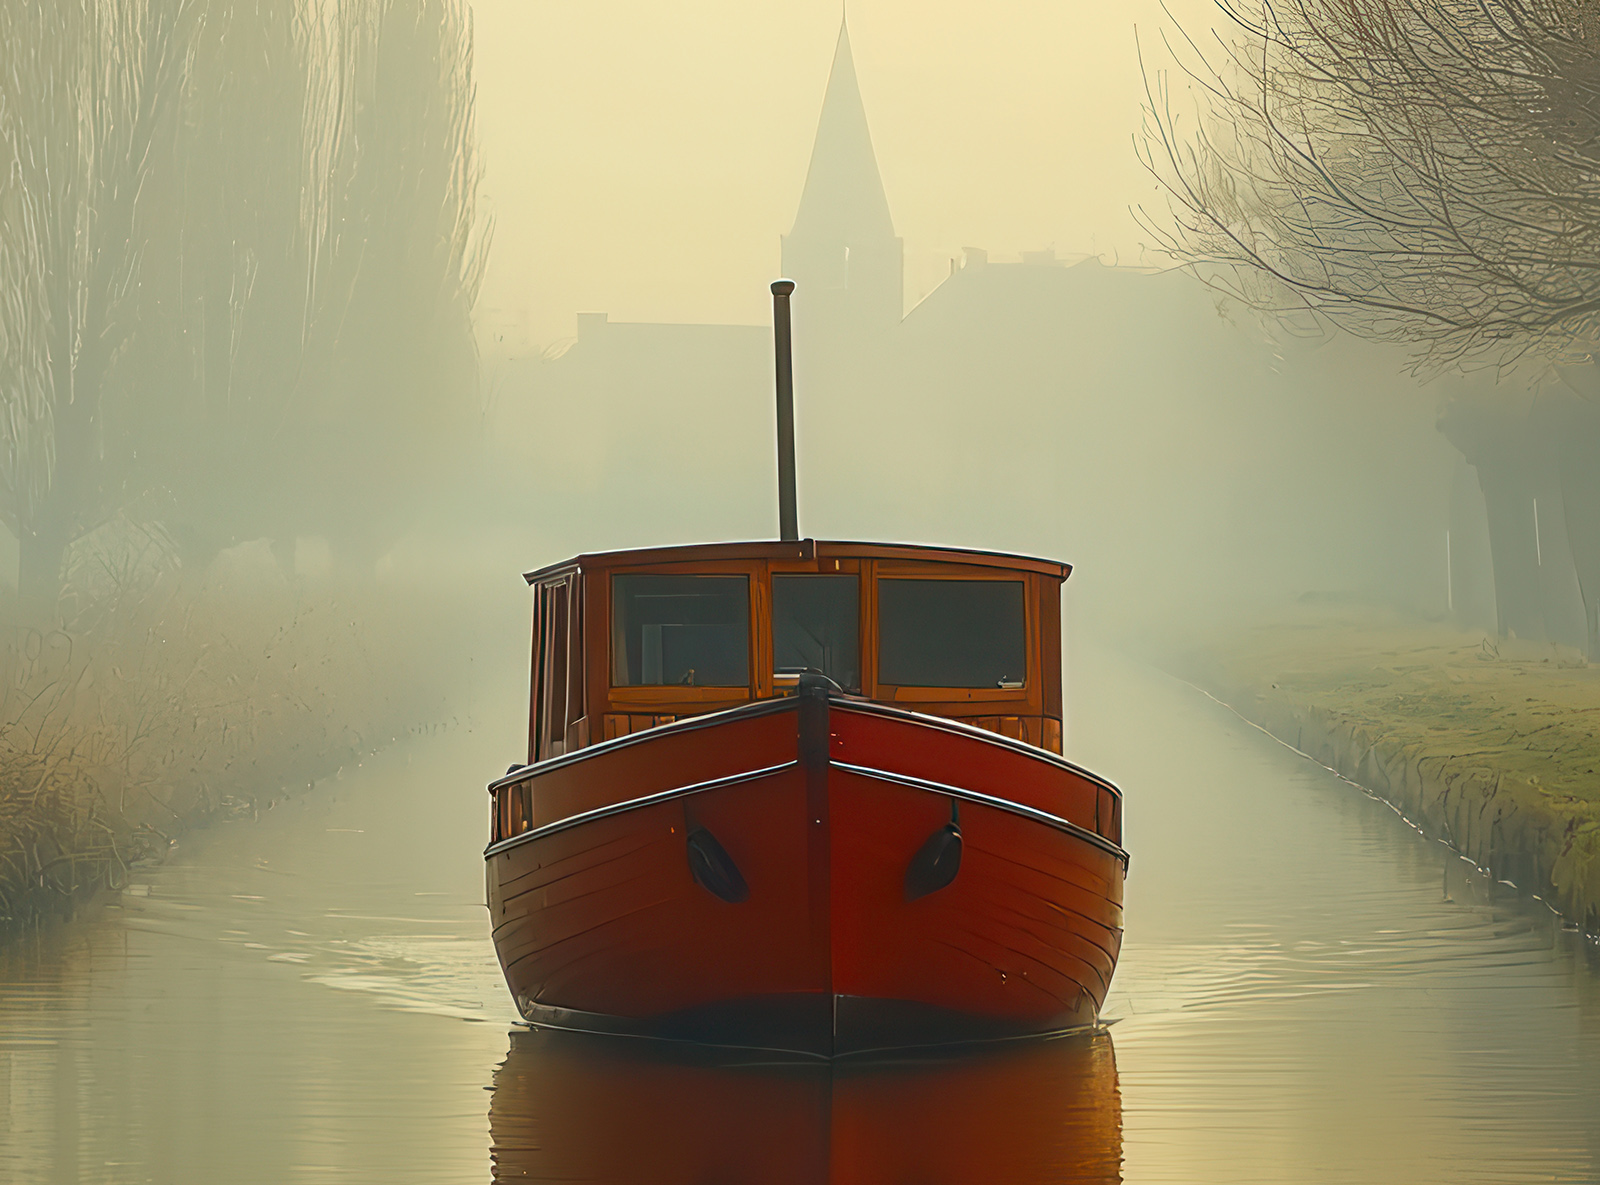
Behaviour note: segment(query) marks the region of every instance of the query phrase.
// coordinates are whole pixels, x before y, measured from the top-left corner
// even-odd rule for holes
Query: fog
[[[1452,602],[1444,542],[1486,533],[1458,452],[1434,428],[1445,386],[1409,378],[1405,353],[1330,333],[1301,339],[1220,298],[1149,244],[1164,199],[1135,151],[1150,77],[1167,67],[1174,18],[1205,29],[1208,6],[1080,8],[1017,1],[974,13],[952,6],[858,5],[848,13],[849,75],[831,101],[846,130],[818,136],[843,25],[838,6],[528,5],[439,6],[442,108],[407,110],[355,38],[284,24],[209,43],[229,7],[220,3],[196,32],[195,67],[172,83],[177,150],[149,161],[137,204],[82,190],[81,207],[128,208],[121,290],[98,330],[115,340],[100,416],[78,422],[67,374],[50,376],[58,408],[45,415],[17,365],[17,426],[45,425],[40,442],[17,436],[0,585],[28,587],[26,550],[71,539],[63,574],[116,522],[151,526],[195,572],[221,549],[265,540],[291,582],[327,570],[356,578],[450,569],[511,609],[517,571],[582,549],[771,535],[775,514],[769,280],[787,270],[796,280],[801,526],[815,536],[895,538],[1056,554],[1080,566],[1072,597],[1116,628],[1315,592],[1344,591],[1438,614]],[[276,144],[281,170],[213,152],[235,119],[240,140]],[[432,154],[444,188],[384,188]],[[314,97],[327,85],[373,88],[349,113]],[[318,182],[298,216],[285,206],[296,169]],[[245,76],[278,80],[277,99],[249,106]],[[60,316],[41,318],[38,350],[72,338]],[[413,52],[376,31],[371,60]],[[831,273],[830,253],[853,251],[853,281]],[[276,38],[298,66],[262,65]],[[128,12],[158,16],[165,0],[125,1]],[[797,221],[812,171],[820,170],[808,216]],[[13,143],[45,134],[20,122]],[[96,275],[79,279],[93,311]]]
[[[88,0],[6,13],[17,59],[2,125],[16,165],[0,202],[9,259],[3,589],[17,683],[74,688],[63,710],[116,719],[83,666],[109,663],[116,629],[180,627],[203,599],[218,638],[195,636],[191,663],[224,638],[227,597],[238,597],[242,637],[290,637],[310,606],[347,620],[351,651],[332,666],[412,690],[345,723],[352,737],[432,726],[466,663],[515,670],[524,656],[527,568],[591,550],[776,533],[770,281],[787,272],[795,281],[800,522],[810,536],[914,541],[1049,554],[1078,567],[1069,589],[1071,627],[1127,641],[1170,636],[1216,617],[1314,596],[1352,597],[1466,625],[1495,625],[1485,505],[1462,451],[1435,428],[1450,391],[1409,376],[1403,351],[1259,320],[1150,247],[1151,222],[1165,216],[1156,181],[1135,151],[1174,17],[1202,30],[1211,10],[1006,3],[979,14],[953,6],[707,4],[690,10],[437,0],[413,13],[375,0],[266,15],[219,0]],[[1518,618],[1530,630],[1583,645],[1583,602],[1557,577],[1549,625]],[[143,46],[97,82],[82,64],[98,45]],[[76,638],[63,665],[39,664],[41,637]],[[74,123],[51,96],[77,93],[96,119]]]
[[[480,130],[486,158],[485,198],[496,219],[496,245],[479,310],[484,329],[537,348],[573,335],[576,310],[605,310],[621,321],[765,322],[766,285],[778,267],[778,236],[792,224],[840,21],[841,4],[823,0],[774,5],[721,0],[671,7],[631,2],[567,5],[491,0],[474,5]],[[908,302],[917,300],[948,274],[950,260],[971,244],[999,254],[1054,247],[1063,254],[1098,252],[1136,263],[1144,240],[1128,208],[1156,195],[1132,150],[1143,94],[1134,29],[1158,45],[1164,6],[1156,0],[1100,5],[1005,0],[982,7],[891,1],[849,4],[849,21],[866,107],[897,230],[906,240]],[[1202,26],[1214,9],[1199,0],[1182,0],[1165,8]]]
[[[519,789],[485,832],[482,787],[527,755],[530,570],[594,551],[778,536],[772,280],[792,278],[799,520],[803,538],[923,543],[1064,559],[1067,706],[970,720],[1085,763],[1128,789],[1129,942],[1109,1012],[1124,1061],[1088,1067],[1128,1131],[1130,1180],[1196,1178],[1285,1180],[1326,1153],[1377,1160],[1403,1180],[1418,1149],[1446,1148],[1485,1179],[1542,1139],[1553,1163],[1591,1141],[1590,940],[1522,899],[1555,862],[1495,865],[1501,836],[1537,834],[1591,894],[1594,823],[1541,822],[1539,780],[1593,703],[1522,696],[1540,678],[1600,659],[1600,411],[1592,365],[1426,367],[1406,345],[1253,308],[1213,260],[1182,253],[1181,204],[1150,169],[1150,134],[1192,134],[1198,90],[1172,66],[1172,42],[1213,32],[1212,0],[948,3],[905,0],[649,3],[639,0],[0,0],[0,953],[0,1011],[30,1019],[0,1056],[0,1131],[46,1113],[5,1169],[56,1148],[62,1182],[126,1152],[215,1177],[267,1145],[247,1179],[441,1161],[480,1180],[486,1067],[501,1059],[493,1138],[537,1151],[565,1055],[501,1039],[516,1015],[487,933],[480,846],[520,828],[497,852],[622,811],[585,809],[547,828]],[[1422,759],[1494,743],[1541,774],[1450,807],[1487,848],[1436,845],[1316,763],[1227,714],[1307,654],[1305,685],[1349,693],[1351,766],[1420,787]],[[702,710],[719,687],[669,687],[659,665],[599,720],[562,720],[546,753],[570,751],[673,722],[645,693]],[[1093,790],[1090,826],[1026,811],[1117,855],[1123,816]],[[567,903],[643,882],[605,857],[613,885],[524,891]],[[655,805],[790,769],[786,763],[624,803]],[[1370,717],[1401,719],[1427,693],[1413,736],[1373,740]],[[959,694],[1014,712],[1009,674]],[[1240,1176],[1238,1149],[1194,1152],[1245,1132],[1261,1171]],[[1591,732],[1562,757],[1592,787]],[[551,1136],[618,1146],[602,1122]],[[1281,717],[1335,710],[1282,692]],[[148,1066],[168,1066],[178,1089],[149,1090]],[[1444,786],[1502,786],[1498,768],[1450,782]],[[1363,1122],[1398,1134],[1347,1148]],[[944,795],[952,786],[849,767]],[[101,928],[50,925],[92,907]],[[71,940],[10,943],[21,927]]]
[[[489,504],[526,509],[502,520],[533,563],[588,549],[772,535],[776,531],[768,280],[784,272],[795,280],[801,532],[817,537],[903,539],[1054,554],[1079,565],[1068,595],[1084,625],[1130,634],[1311,594],[1349,594],[1440,616],[1453,602],[1445,552],[1460,456],[1434,428],[1444,386],[1410,377],[1405,353],[1327,332],[1300,338],[1223,299],[1149,248],[1133,208],[1160,212],[1156,183],[1134,153],[1145,89],[1138,52],[1162,65],[1160,6],[1107,11],[1012,3],[984,13],[880,5],[850,11],[847,37],[869,143],[818,141],[840,30],[838,8],[822,4],[773,15],[733,6],[668,16],[616,5],[565,13],[478,6],[479,94],[497,239],[477,317],[496,449]],[[1457,547],[1484,534],[1481,507],[1457,506]],[[832,177],[818,188],[809,230],[796,221],[811,169]],[[843,293],[825,258],[848,245],[854,263]]]

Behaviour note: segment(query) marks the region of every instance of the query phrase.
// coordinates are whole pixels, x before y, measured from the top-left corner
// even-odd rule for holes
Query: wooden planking
[[[1069,975],[1078,984],[1090,983],[1081,972],[1086,967],[1092,972],[1098,987],[1090,993],[1103,1000],[1121,947],[1113,932],[1081,914],[1060,913],[1047,919],[1037,907],[1049,900],[1019,890],[1017,885],[987,877],[977,869],[964,870],[972,879],[965,893],[942,911],[940,930],[962,929],[996,942],[1058,974]]]
[[[1001,735],[1044,748],[1045,724],[1043,718],[1027,716],[996,715],[960,718],[964,722]]]
[[[1102,879],[1094,870],[1061,858],[1062,845],[1049,840],[1050,852],[1042,846],[1030,850],[1013,846],[996,846],[1007,841],[992,834],[968,840],[965,846],[976,866],[986,869],[993,882],[1019,895],[1008,899],[1006,908],[1050,926],[1072,924],[1114,957],[1119,951],[1123,917],[1119,883]],[[1015,829],[1002,828],[1002,836]],[[1069,913],[1075,918],[1062,921]]]
[[[708,745],[700,730],[668,730],[571,763],[533,768],[525,779],[533,785],[534,827],[541,827],[575,814],[611,805],[623,800],[770,767],[794,759],[797,749],[797,713],[789,709],[728,721],[715,726],[716,743]]]
[[[1024,928],[1007,926],[990,909],[957,907],[944,911],[936,939],[986,965],[990,974],[1008,973],[1026,982],[1028,986],[1053,998],[1061,1007],[1071,1009],[1084,994],[1101,1001],[1108,990],[1111,971],[1101,950],[1066,928],[1044,938]]]
[[[636,1016],[711,1003],[727,994],[755,996],[824,989],[828,970],[807,953],[805,937],[811,930],[807,885],[804,785],[798,774],[790,773],[600,818],[491,855],[490,906],[497,952],[515,996],[562,1006]],[[693,882],[684,844],[687,825],[708,827],[734,859],[750,885],[750,900],[736,906],[719,900]],[[626,778],[626,749],[596,757],[602,783]],[[703,743],[695,750],[708,761]]]
[[[1006,747],[982,742],[951,730],[928,728],[912,720],[904,720],[851,709],[839,703],[830,714],[836,739],[832,751],[833,759],[959,786],[1045,811],[1087,829],[1094,831],[1100,785],[1066,767]]]
[[[965,1011],[1046,1023],[1102,1004],[1121,944],[1121,868],[1116,858],[1089,843],[1032,820],[974,803],[959,804],[964,843],[962,866],[953,884],[908,904],[903,898],[903,880],[908,861],[930,834],[950,818],[950,801],[941,795],[834,770],[830,776],[835,861],[833,865],[834,969],[837,992],[885,998],[913,998]],[[847,749],[859,738],[847,727],[843,738]]]
[[[1006,970],[1071,1007],[1081,986],[1097,1000],[1102,999],[1120,946],[1120,912],[1103,894],[1084,888],[1080,881],[1094,882],[1093,874],[1072,876],[1076,862],[1059,858],[1076,847],[1071,839],[1025,820],[999,819],[983,808],[963,809],[963,830],[968,839],[956,883],[908,906],[895,899],[911,842],[858,844],[850,849],[855,857],[877,864],[887,872],[866,878],[860,887],[875,896],[881,917],[894,920],[894,934],[869,944],[874,951],[920,932],[923,942],[938,938],[989,965],[989,977]],[[1059,863],[1066,877],[1043,875],[1032,864]],[[885,803],[896,813],[905,812],[912,804],[893,793]],[[1017,849],[1035,848],[1032,860],[1016,861]],[[997,859],[988,848],[1003,842],[1005,855]]]
[[[517,998],[626,1016],[644,1016],[734,996],[825,990],[927,1003],[1028,1024],[1082,1023],[1103,1000],[1121,943],[1121,868],[1117,858],[1085,841],[1026,818],[973,802],[959,804],[966,851],[954,884],[909,904],[902,897],[906,863],[929,835],[951,819],[947,796],[833,770],[827,775],[825,826],[834,857],[820,872],[809,863],[809,784],[800,769],[598,819],[509,848],[490,858],[490,906],[497,952]],[[913,775],[937,767],[950,782],[1068,811],[1082,790],[1089,818],[1106,810],[1106,792],[1073,771],[965,734],[911,725],[916,741],[899,730],[906,722],[834,710],[829,729],[838,755],[871,765],[875,754]],[[646,792],[663,781],[698,780],[729,769],[761,768],[796,750],[796,720],[788,712],[719,725],[715,746],[696,733],[663,732],[575,764],[541,771],[530,780],[545,810],[570,811],[593,797],[615,799],[619,782]],[[709,827],[733,857],[751,886],[750,901],[733,907],[694,885],[683,844],[691,826]],[[824,884],[825,948],[813,953],[818,903],[810,898],[815,884]],[[616,712],[609,729],[634,728],[633,714]]]
[[[1017,882],[1014,868],[978,859],[975,851],[958,874],[959,892],[952,886],[944,900],[926,899],[925,918],[904,923],[919,928],[926,938],[941,937],[989,964],[991,974],[1020,976],[1070,1007],[1080,986],[1099,1004],[1105,996],[1120,948],[1120,934],[1084,913],[1062,909],[1050,914],[1052,896]],[[1082,900],[1083,906],[1092,910],[1095,904]]]

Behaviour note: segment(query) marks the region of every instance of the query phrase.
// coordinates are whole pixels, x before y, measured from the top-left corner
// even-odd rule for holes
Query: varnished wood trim
[[[1118,845],[1088,829],[1055,815],[1002,798],[976,791],[910,776],[834,760],[832,768],[877,780],[956,798],[1010,813],[1054,828],[1075,837],[1117,858],[1127,870],[1129,854]]]
[[[694,545],[585,554],[523,574],[529,585],[572,571],[628,566],[717,561],[787,561],[808,562],[820,559],[882,558],[896,560],[959,563],[1038,573],[1064,581],[1072,572],[1069,564],[1045,558],[1010,553],[915,544],[806,540],[796,542],[758,541]]]
[[[1062,625],[1062,586],[1039,578],[1040,626],[1040,683],[1043,694],[1043,715],[1060,720],[1063,716],[1063,648]],[[1060,752],[1060,745],[1056,744],[1055,751]]]
[[[1030,690],[1026,687],[1019,689],[947,687],[911,686],[880,684],[879,693],[884,697],[906,702],[956,704],[972,702],[991,702],[1028,703],[1032,698]]]
[[[1073,570],[1070,564],[1047,558],[1011,553],[933,545],[880,543],[860,541],[817,541],[815,545],[819,558],[855,556],[894,559],[903,557],[910,560],[925,559],[937,563],[961,562],[1016,571],[1033,571],[1065,581]]]
[[[877,561],[865,558],[860,564],[859,585],[861,620],[859,635],[861,648],[862,688],[865,695],[876,700],[881,694],[878,684],[878,651],[879,647]]]
[[[582,556],[573,559],[552,565],[524,574],[524,578],[529,585],[559,580],[580,570]]]
[[[607,697],[611,703],[621,707],[672,706],[722,701],[745,701],[751,698],[750,688],[742,685],[720,686],[710,685],[644,684],[610,688]]]

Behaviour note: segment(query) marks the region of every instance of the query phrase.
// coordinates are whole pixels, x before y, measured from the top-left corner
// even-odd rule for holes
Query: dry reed
[[[265,545],[225,555],[202,574],[183,571],[159,534],[121,524],[108,544],[104,533],[75,557],[66,591],[48,627],[0,620],[0,927],[68,910],[99,886],[118,886],[130,865],[163,856],[177,833],[208,817],[250,814],[286,787],[304,785],[378,746],[378,739],[441,716],[437,673],[447,667],[441,630],[416,627],[454,617],[410,588],[403,597],[368,581],[310,589],[279,574]],[[432,636],[437,649],[419,653],[419,640]]]

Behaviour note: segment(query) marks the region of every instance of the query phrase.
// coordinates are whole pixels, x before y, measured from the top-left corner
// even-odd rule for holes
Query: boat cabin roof
[[[899,560],[905,562],[949,563],[1041,574],[1064,581],[1071,573],[1071,565],[1051,559],[995,551],[911,544],[804,539],[796,541],[754,541],[713,543],[589,553],[524,573],[524,578],[530,585],[571,572],[662,564],[690,564],[709,561],[761,560],[806,562],[838,558]]]

